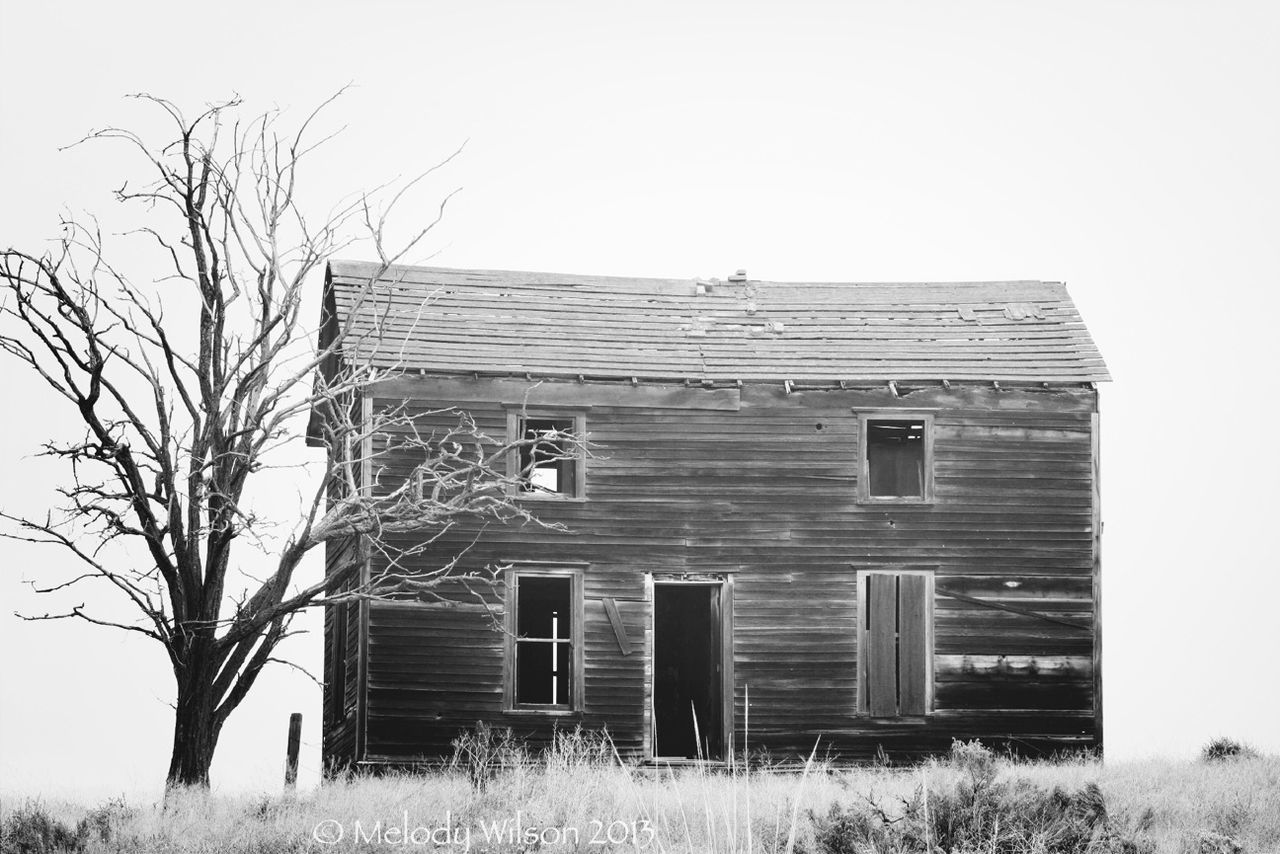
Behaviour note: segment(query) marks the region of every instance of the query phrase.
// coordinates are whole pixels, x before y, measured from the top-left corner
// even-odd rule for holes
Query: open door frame
[[[695,761],[680,757],[669,758],[654,755],[656,748],[654,694],[655,667],[655,586],[660,585],[691,585],[716,588],[719,595],[713,599],[718,611],[720,634],[719,659],[722,755],[706,761],[724,764],[734,752],[736,740],[736,710],[733,641],[733,575],[726,573],[672,573],[650,572],[645,575],[646,600],[648,604],[648,618],[645,636],[644,757],[649,761],[677,763]]]

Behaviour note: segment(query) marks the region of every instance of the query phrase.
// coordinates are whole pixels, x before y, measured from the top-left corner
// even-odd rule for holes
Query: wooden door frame
[[[719,588],[719,595],[714,601],[718,611],[721,714],[721,757],[703,760],[713,764],[727,764],[734,751],[735,737],[735,691],[733,641],[733,575],[728,573],[703,573],[649,572],[645,575],[645,598],[648,605],[648,616],[645,634],[644,727],[643,740],[643,754],[646,761],[671,764],[696,762],[683,757],[663,757],[655,755],[656,746],[654,697],[656,622],[655,588],[659,585],[681,585]]]

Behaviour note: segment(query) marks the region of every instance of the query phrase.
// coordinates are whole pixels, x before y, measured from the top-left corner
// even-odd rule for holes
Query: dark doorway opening
[[[654,757],[720,759],[723,752],[720,586],[716,584],[654,583],[654,666],[653,699],[654,721]]]

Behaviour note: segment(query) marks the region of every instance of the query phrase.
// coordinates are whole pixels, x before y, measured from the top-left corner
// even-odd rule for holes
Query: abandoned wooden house
[[[819,752],[851,761],[945,751],[953,738],[978,739],[1030,753],[1102,747],[1098,390],[1108,370],[1062,283],[1035,281],[893,284],[773,283],[736,274],[725,280],[666,280],[400,267],[370,286],[374,264],[330,262],[321,341],[344,323],[378,333],[356,338],[342,357],[381,363],[396,372],[362,390],[363,417],[390,405],[465,410],[492,437],[586,436],[587,450],[558,455],[512,454],[521,500],[562,531],[530,524],[457,529],[411,558],[427,569],[464,552],[459,569],[501,568],[495,583],[465,596],[442,585],[439,600],[358,601],[328,608],[323,753],[332,765],[401,765],[448,756],[457,734],[483,720],[537,743],[573,726],[607,730],[623,755],[652,761],[721,760],[746,748],[784,758]],[[378,575],[386,556],[355,541],[331,548],[330,561],[354,547],[362,579]],[[366,490],[406,475],[413,462],[392,458],[381,472],[363,474]],[[421,545],[411,534],[389,537],[392,550]]]

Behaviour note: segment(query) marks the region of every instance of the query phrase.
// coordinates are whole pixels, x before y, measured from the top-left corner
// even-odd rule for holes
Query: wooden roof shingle
[[[1092,382],[1111,379],[1101,356],[1062,283],[1033,281],[936,283],[794,283],[653,279],[398,266],[374,280],[378,264],[334,260],[329,263],[331,294],[339,323],[351,323],[350,357],[371,360],[375,365],[443,373],[529,374],[545,376],[733,381],[940,380],[967,381]]]

